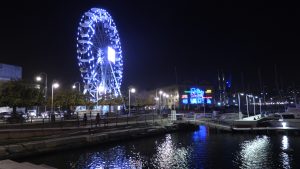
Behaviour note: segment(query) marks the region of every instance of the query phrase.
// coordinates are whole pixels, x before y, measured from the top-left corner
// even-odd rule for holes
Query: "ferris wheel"
[[[121,44],[117,29],[115,24],[110,14],[106,10],[97,8],[93,8],[84,13],[80,21],[78,29],[77,38],[77,57],[82,79],[84,84],[84,93],[90,93],[92,101],[96,101],[102,97],[107,95],[114,97],[121,96],[120,87],[122,82],[123,68],[123,62],[122,55]]]

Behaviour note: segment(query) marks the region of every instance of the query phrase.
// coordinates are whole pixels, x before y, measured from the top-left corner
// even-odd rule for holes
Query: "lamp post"
[[[166,94],[165,98],[166,97],[165,103],[166,101],[165,105],[166,104],[167,109],[169,109],[169,94]]]
[[[52,93],[51,106],[51,113],[53,113],[53,90],[54,88],[58,88],[59,86],[59,84],[57,83],[52,83],[51,87],[52,85]]]
[[[135,93],[136,92],[135,88],[129,88],[129,113],[128,113],[130,116],[130,93]]]
[[[248,118],[249,116],[248,103],[248,97],[253,98],[254,111],[254,115],[256,115],[255,108],[255,96],[251,95],[246,95],[249,96],[245,98],[247,98],[247,108]]]
[[[72,87],[74,89],[76,89],[76,84],[78,84],[78,90],[80,94],[80,82],[75,82]]]
[[[167,94],[165,93],[162,94],[163,98],[163,111],[165,109],[166,103],[166,98]]]
[[[260,111],[261,116],[262,115],[261,112],[261,98],[259,98]]]
[[[160,90],[159,93],[159,112],[161,115],[161,106],[162,98],[161,97],[163,93],[164,92]]]
[[[156,108],[158,108],[159,104],[158,105],[159,99],[160,98],[156,96],[154,99],[155,99],[156,103]],[[157,110],[156,111],[157,113]]]
[[[255,99],[259,97],[255,96],[253,96],[254,104],[254,115],[256,115],[256,111],[255,104],[256,104]]]
[[[238,99],[239,113],[239,118],[240,120],[243,116],[241,110],[240,97],[240,96],[244,96],[244,94],[242,93],[238,93]]]
[[[42,72],[38,74],[46,76],[45,77],[45,81],[44,94],[45,100],[47,97],[47,74],[43,72]],[[42,80],[43,78],[41,76],[37,76],[36,78],[36,82],[37,80],[38,82]]]
[[[248,102],[248,95],[246,93],[246,100],[247,112],[248,117],[249,117],[249,113]]]
[[[45,76],[45,81],[44,94],[45,102],[47,99],[47,74],[44,72],[40,72],[42,73],[38,73],[41,74],[38,76],[36,76],[36,81],[40,82],[42,79],[42,78],[40,75],[43,75]],[[46,103],[45,105],[45,113],[46,111]]]

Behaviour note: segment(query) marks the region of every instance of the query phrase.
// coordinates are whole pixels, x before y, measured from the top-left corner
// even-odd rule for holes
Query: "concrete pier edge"
[[[128,140],[136,138],[147,137],[162,134],[174,132],[182,130],[194,130],[198,127],[193,124],[175,124],[168,126],[151,126],[135,128],[114,130],[101,133],[92,133],[83,135],[63,137],[59,138],[55,138],[37,141],[24,142],[20,143],[6,145],[0,146],[0,159],[14,159],[48,153],[51,152],[67,150],[77,148],[90,146],[99,145],[106,143],[124,140]]]

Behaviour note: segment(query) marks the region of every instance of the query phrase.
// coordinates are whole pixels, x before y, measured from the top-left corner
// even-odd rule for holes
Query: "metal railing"
[[[0,120],[0,129],[19,128],[36,128],[59,127],[61,128],[66,127],[102,127],[119,126],[123,125],[144,124],[151,124],[169,121],[168,117],[162,115],[155,112],[149,113],[138,113],[129,115],[127,114],[117,114],[110,116],[105,115],[101,115],[98,119],[96,115],[87,113],[85,118],[82,116],[76,116],[70,119],[58,116],[54,118],[31,117],[21,121],[17,122],[11,123],[5,119]]]

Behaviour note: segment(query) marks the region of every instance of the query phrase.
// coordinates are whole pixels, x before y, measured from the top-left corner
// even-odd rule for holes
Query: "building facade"
[[[0,82],[3,82],[13,80],[21,80],[22,78],[22,67],[19,66],[11,65],[0,63]]]
[[[149,96],[152,97],[155,101],[156,99],[156,108],[159,109],[187,109],[185,110],[200,108],[198,107],[205,106],[209,106],[214,104],[213,92],[213,88],[212,86],[190,85],[171,85],[169,86],[163,87],[149,93],[153,93]]]

